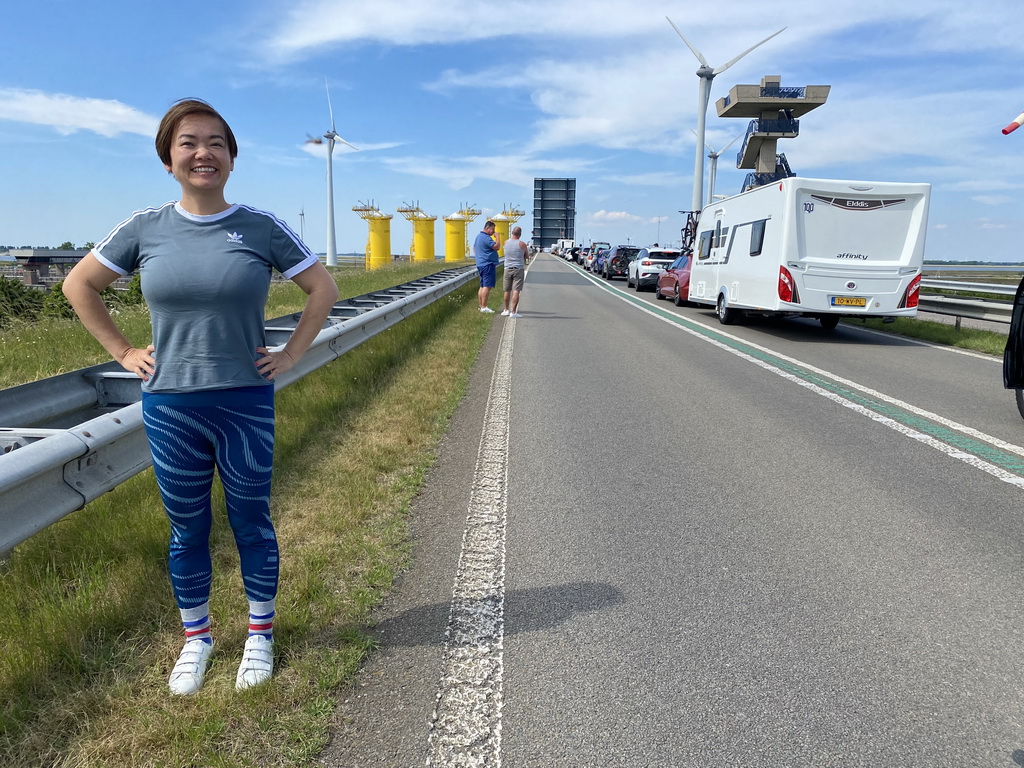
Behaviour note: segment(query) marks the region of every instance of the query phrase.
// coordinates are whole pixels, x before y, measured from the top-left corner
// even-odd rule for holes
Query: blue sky
[[[577,239],[641,243],[676,240],[692,195],[699,63],[665,19],[669,16],[714,68],[782,27],[787,29],[714,79],[707,142],[717,151],[744,131],[746,121],[717,118],[713,103],[732,87],[774,73],[788,86],[831,84],[829,102],[801,119],[801,136],[779,142],[796,174],[807,177],[932,183],[927,255],[931,259],[1022,260],[1024,129],[1005,137],[999,130],[1024,110],[1024,23],[1019,0],[827,3],[796,0],[774,6],[757,0],[720,0],[715,3],[589,0],[422,1],[258,0],[162,4],[116,0],[94,3],[70,2],[19,3],[6,11],[0,82],[0,245],[56,245],[99,240],[131,211],[177,198],[179,188],[159,164],[151,142],[161,114],[178,97],[203,97],[224,114],[240,142],[227,199],[275,211],[320,252],[326,249],[326,150],[304,140],[329,128],[325,81],[329,81],[337,132],[361,151],[335,150],[334,167],[338,252],[363,251],[368,233],[351,206],[367,201],[392,214],[392,252],[407,253],[413,232],[396,208],[411,202],[437,218],[437,251],[443,255],[443,217],[467,203],[490,215],[511,204],[525,210],[524,231],[531,229],[533,177],[577,178]],[[733,167],[738,140],[718,161],[716,192],[737,192],[746,173]]]

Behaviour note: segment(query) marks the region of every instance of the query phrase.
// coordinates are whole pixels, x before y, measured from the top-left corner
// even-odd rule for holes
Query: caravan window
[[[701,233],[698,248],[698,260],[707,260],[710,256],[711,245],[714,232],[710,230],[708,230]]]
[[[750,256],[756,256],[761,254],[763,246],[765,232],[766,220],[760,220],[752,223],[752,228],[750,246]]]
[[[766,220],[760,220],[752,222],[746,222],[733,227],[733,236],[729,244],[729,252],[731,256],[734,248],[740,252],[744,249],[748,249],[748,255],[752,257],[760,255],[763,248]]]

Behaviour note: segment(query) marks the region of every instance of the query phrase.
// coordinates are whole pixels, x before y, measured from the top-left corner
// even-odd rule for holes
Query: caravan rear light
[[[794,281],[792,275],[786,267],[780,266],[778,285],[778,295],[781,300],[790,303],[799,303],[799,295]]]
[[[919,298],[920,290],[921,276],[919,273],[910,283],[900,303],[900,308],[916,308],[919,304]]]

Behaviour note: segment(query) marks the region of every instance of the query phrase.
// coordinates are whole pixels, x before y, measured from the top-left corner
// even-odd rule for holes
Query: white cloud
[[[0,119],[47,126],[52,128],[62,135],[69,135],[79,131],[91,131],[106,137],[114,137],[124,133],[131,133],[151,137],[155,136],[159,119],[117,101],[78,97],[64,94],[51,94],[36,90],[8,88],[0,90]]]
[[[993,206],[1002,205],[1008,203],[1017,202],[1016,198],[1004,195],[980,195],[971,197],[971,199],[984,205]]]
[[[1016,13],[1016,0],[989,0],[984,15],[956,0],[932,0],[927,4],[894,3],[889,0],[864,0],[856,4],[829,6],[829,13],[821,13],[818,1],[798,0],[773,8],[771,30],[765,30],[763,3],[758,0],[731,0],[726,13],[715,5],[683,7],[671,0],[562,0],[556,4],[545,0],[453,0],[409,3],[404,0],[378,0],[372,3],[331,0],[301,0],[271,26],[272,31],[259,47],[261,54],[286,59],[303,58],[326,47],[369,42],[397,46],[445,45],[483,41],[501,37],[524,38],[541,49],[555,48],[571,57],[576,51],[565,43],[569,41],[584,54],[605,53],[599,49],[608,40],[630,41],[672,38],[681,46],[665,19],[668,15],[715,66],[766,36],[766,32],[787,26],[787,43],[805,36],[821,36],[865,22],[885,25],[910,24],[918,36],[905,42],[928,46],[935,51],[1017,46],[1019,42],[1010,25],[991,24],[990,20]],[[857,41],[860,54],[873,44],[871,39]]]
[[[610,175],[604,178],[609,182],[633,186],[640,186],[663,187],[673,188],[678,187],[680,179],[680,173],[672,171],[661,171],[640,174],[626,175]]]
[[[591,214],[588,218],[587,223],[596,225],[603,224],[644,223],[646,218],[622,211],[606,211],[602,209]],[[657,223],[656,219],[649,223]]]
[[[339,142],[335,143],[333,159],[337,160],[341,155],[354,155],[358,152],[370,152],[384,150],[402,146],[403,142],[393,142],[367,143],[352,141],[350,146]],[[312,156],[323,159],[327,158],[328,148],[326,142],[316,143],[312,141],[308,141],[299,146],[301,150]]]
[[[981,229],[990,230],[1006,229],[1008,225],[1006,223],[994,221],[991,219],[983,218],[978,220],[978,223]]]

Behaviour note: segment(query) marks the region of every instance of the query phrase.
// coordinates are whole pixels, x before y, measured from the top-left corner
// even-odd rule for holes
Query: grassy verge
[[[47,318],[32,323],[14,320],[3,332],[3,343],[0,347],[0,388],[10,387],[109,361],[109,356],[78,321]],[[440,265],[434,262],[397,263],[387,268],[370,272],[360,269],[340,268],[333,270],[342,298],[348,298],[428,275],[450,266],[465,266],[471,261]],[[264,316],[270,318],[301,310],[304,296],[291,282],[274,282],[271,287]],[[115,319],[131,343],[140,346],[148,344],[151,337],[148,313],[144,307],[126,307],[118,310]]]
[[[328,738],[336,696],[370,647],[360,628],[407,558],[407,512],[449,416],[463,393],[468,371],[492,320],[476,312],[474,282],[279,393],[273,508],[282,550],[282,574],[277,623],[278,667],[272,684],[241,694],[232,688],[248,621],[235,548],[219,501],[215,512],[212,617],[217,646],[205,689],[196,697],[174,698],[166,691],[166,679],[181,644],[181,632],[166,573],[167,526],[150,471],[140,475],[17,548],[0,573],[0,763],[7,766],[310,766]],[[354,295],[412,278],[398,271],[341,278],[344,294]],[[267,309],[268,316],[292,311],[302,296],[278,297],[282,302]],[[76,359],[55,363],[70,370],[96,361]],[[43,329],[36,328],[37,343],[45,344]]]
[[[847,321],[850,325],[866,327],[889,333],[994,355],[1002,356],[1007,339],[1006,334],[983,330],[966,328],[956,329],[954,325],[911,318],[897,318],[891,323],[885,323],[879,319]]]

